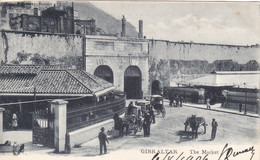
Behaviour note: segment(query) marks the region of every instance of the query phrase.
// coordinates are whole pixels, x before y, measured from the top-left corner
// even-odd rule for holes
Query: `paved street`
[[[165,146],[170,146],[180,148],[180,147],[199,146],[203,145],[207,146],[218,145],[223,145],[227,143],[234,145],[252,145],[256,143],[257,139],[259,139],[260,131],[257,127],[260,123],[260,119],[245,116],[201,109],[189,107],[185,107],[171,108],[166,103],[166,115],[164,119],[159,115],[156,119],[156,123],[151,126],[151,137],[143,137],[143,132],[139,132],[135,135],[126,136],[122,138],[112,139],[111,137],[108,146],[109,154],[102,156],[102,159],[110,158],[116,155],[120,155],[125,152],[129,153],[129,150],[136,150],[140,153],[141,148],[149,148],[153,147],[162,148]],[[53,153],[53,149],[49,149],[45,147],[36,147],[35,145],[27,146],[26,158],[29,155],[40,155],[53,158],[66,157],[74,158],[79,157],[84,158],[88,157],[92,159],[100,159],[99,152],[99,143],[97,138],[86,143],[82,144],[80,148],[72,148],[72,153],[69,155],[61,155]],[[184,130],[184,122],[188,116],[194,114],[204,117],[208,124],[207,131],[205,135],[200,134],[196,140],[191,140],[188,138],[180,138],[180,132]],[[211,124],[212,118],[215,118],[218,123],[218,127],[216,139],[214,141],[210,141],[211,131]],[[19,139],[17,136],[24,136],[21,134],[14,135]],[[10,134],[5,136],[9,137],[13,135]],[[29,136],[31,133],[27,133]]]
[[[191,146],[200,144],[203,145],[222,145],[228,142],[237,145],[250,144],[254,144],[259,137],[260,133],[260,129],[256,127],[260,125],[260,119],[244,116],[233,114],[219,112],[194,108],[186,107],[170,108],[167,104],[166,109],[167,114],[165,118],[160,117],[156,118],[156,124],[152,124],[150,137],[143,137],[143,132],[139,132],[134,136],[128,136],[121,138],[110,140],[110,143],[108,145],[108,150],[111,152],[115,152],[119,150],[138,148],[144,148],[156,146],[161,147],[168,145],[179,146]],[[197,140],[192,140],[185,138],[180,139],[178,132],[184,130],[184,123],[187,117],[193,115],[191,114],[196,114],[198,118],[200,116],[205,117],[206,122],[208,123],[206,135],[199,135]],[[91,141],[83,144],[81,148],[72,148],[72,154],[88,156],[94,156],[99,154],[98,140],[96,139]],[[211,133],[211,124],[212,118],[215,118],[218,123],[218,127],[216,139],[214,141],[210,141]]]

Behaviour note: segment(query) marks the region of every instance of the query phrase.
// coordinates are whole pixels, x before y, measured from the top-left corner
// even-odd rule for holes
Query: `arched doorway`
[[[99,66],[95,69],[94,74],[95,75],[111,83],[115,82],[113,80],[113,72],[111,68],[109,66],[105,65],[101,65]]]
[[[152,83],[152,93],[151,91],[152,95],[156,94],[160,94],[160,81],[158,80],[154,80]]]
[[[126,93],[128,99],[137,99],[142,98],[142,92],[141,85],[142,77],[140,69],[136,66],[130,66],[125,70],[124,75],[124,90]]]

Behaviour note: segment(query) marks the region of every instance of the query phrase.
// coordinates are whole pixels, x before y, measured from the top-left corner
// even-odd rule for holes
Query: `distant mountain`
[[[117,34],[121,35],[122,26],[121,21],[108,14],[102,10],[98,8],[92,4],[88,2],[84,3],[79,3],[75,2],[74,5],[74,9],[79,12],[80,18],[80,19],[84,20],[88,20],[93,18],[96,19],[96,23],[97,27],[102,28],[103,31],[108,34],[114,34],[119,33]],[[126,27],[126,34],[127,36],[136,37],[138,36],[138,33],[133,25],[128,22],[127,21]],[[127,20],[127,16],[126,19]]]

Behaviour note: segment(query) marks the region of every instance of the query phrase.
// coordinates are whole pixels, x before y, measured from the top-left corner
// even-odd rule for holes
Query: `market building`
[[[55,99],[62,99],[68,101],[67,108],[67,130],[71,131],[112,118],[115,113],[119,113],[120,114],[124,112],[125,102],[125,98],[123,94],[118,94],[118,92],[113,84],[93,75],[81,70],[71,69],[61,69],[56,66],[46,66],[24,65],[5,65],[0,67],[0,105],[6,110],[4,114],[4,128],[7,129],[11,127],[12,114],[16,113],[18,117],[18,126],[21,128],[32,128],[32,117],[31,113],[41,110],[50,110],[50,106],[49,102]]]

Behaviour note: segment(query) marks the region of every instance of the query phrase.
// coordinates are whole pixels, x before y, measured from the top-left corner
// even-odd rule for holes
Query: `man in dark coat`
[[[239,112],[242,112],[242,99],[240,99],[239,108]]]
[[[212,127],[211,140],[214,140],[216,135],[217,128],[218,124],[213,117],[212,122]]]
[[[151,118],[149,113],[146,113],[145,116],[143,124],[144,136],[145,137],[149,137],[150,133]]]
[[[105,129],[104,128],[103,126],[101,129],[101,131],[98,136],[100,144],[100,156],[102,154],[102,150],[104,146],[104,152],[106,155],[107,151],[106,142],[109,143],[109,142],[105,133],[104,132]]]
[[[155,117],[154,112],[152,107],[149,108],[149,113],[152,119],[152,122],[154,125],[155,121]]]

